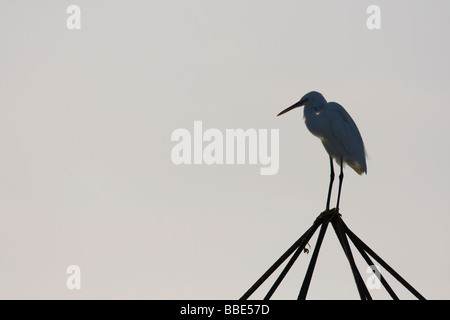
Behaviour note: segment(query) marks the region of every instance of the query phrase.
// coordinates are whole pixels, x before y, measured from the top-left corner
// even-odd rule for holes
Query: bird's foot
[[[335,208],[331,209],[327,209],[320,214],[316,219],[316,223],[318,220],[322,220],[322,222],[327,220],[329,221],[333,219],[335,215],[337,215],[341,216],[341,215],[338,208]]]

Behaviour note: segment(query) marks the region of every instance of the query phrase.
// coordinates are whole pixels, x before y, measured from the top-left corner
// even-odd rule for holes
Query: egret
[[[344,176],[343,171],[343,165],[347,164],[360,175],[367,172],[365,147],[359,131],[354,121],[344,108],[340,104],[333,102],[327,102],[321,93],[313,91],[303,96],[298,102],[279,113],[277,117],[298,107],[304,106],[304,117],[305,123],[309,131],[320,139],[329,156],[331,173],[326,206],[326,211],[329,211],[330,199],[334,177],[333,158],[340,166],[339,185],[336,210],[339,210],[339,204],[342,184]]]

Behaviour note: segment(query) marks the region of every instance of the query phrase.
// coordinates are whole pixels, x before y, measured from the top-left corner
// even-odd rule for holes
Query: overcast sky
[[[319,140],[306,130],[301,107],[278,118],[276,114],[312,90],[320,91],[327,100],[341,103],[356,121],[368,151],[368,175],[359,176],[347,166],[341,200],[341,215],[348,226],[427,299],[449,299],[450,272],[449,242],[450,141],[449,110],[450,3],[446,1],[199,1],[174,1],[4,1],[0,3],[0,215],[0,298],[65,299],[238,299],[310,226],[325,206],[329,175],[328,156]],[[174,164],[170,155],[177,142],[170,139],[175,129],[185,128],[194,136],[194,121],[202,121],[203,130],[216,129],[225,135],[226,129],[279,129],[279,169],[276,175],[260,175],[261,164]],[[312,299],[359,299],[347,260],[331,227],[323,243],[308,295]],[[303,253],[275,294],[273,299],[296,299],[310,258]],[[366,25],[368,5],[377,4],[381,10],[381,30],[370,30]],[[81,29],[68,30],[66,9],[71,3],[80,6]],[[81,289],[68,290],[66,268],[76,264],[81,270]],[[391,277],[385,276],[401,298],[414,298]],[[271,278],[252,298],[262,298],[275,278]],[[355,253],[361,274],[365,280],[367,264]],[[389,298],[384,290],[372,289],[373,298]],[[314,250],[316,236],[309,243]]]

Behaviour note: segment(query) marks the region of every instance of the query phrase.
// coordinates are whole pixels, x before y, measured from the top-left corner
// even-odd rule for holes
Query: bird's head
[[[319,105],[324,104],[327,102],[321,93],[320,93],[316,91],[311,91],[303,96],[298,102],[282,111],[276,116],[279,116],[295,108],[300,107],[306,105]]]

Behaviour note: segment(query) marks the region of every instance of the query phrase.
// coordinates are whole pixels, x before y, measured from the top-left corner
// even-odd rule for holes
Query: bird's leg
[[[328,194],[326,206],[326,211],[329,211],[330,200],[332,188],[333,183],[335,174],[334,175],[334,171],[333,160],[331,156],[329,157],[330,161],[330,169],[331,171],[330,176],[330,180]]]
[[[340,156],[340,163],[341,171],[339,177],[339,184],[338,195],[336,208],[337,212],[339,210],[339,206],[341,190],[343,180],[344,176],[343,171],[343,158],[344,157]]]

